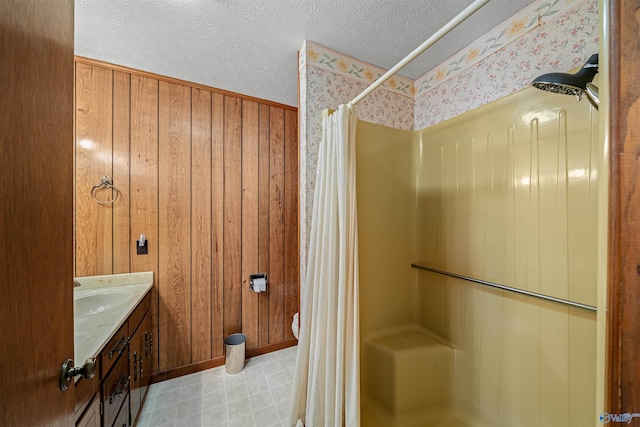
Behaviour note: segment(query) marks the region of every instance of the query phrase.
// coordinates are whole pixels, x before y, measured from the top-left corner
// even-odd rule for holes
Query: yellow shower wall
[[[596,306],[596,236],[599,145],[597,129],[597,112],[584,100],[542,92],[535,89],[527,89],[420,132],[419,155],[414,159],[418,173],[414,260],[435,268]],[[492,426],[595,426],[596,313],[488,288],[481,285],[428,272],[415,270],[417,308],[413,321],[444,338],[457,348],[454,385],[455,404]]]
[[[425,260],[429,266],[596,306],[596,269],[597,157],[597,117],[586,100],[578,102],[572,97],[549,94],[530,88],[451,120],[422,131],[422,153],[419,182],[418,209],[418,259]]]
[[[411,305],[413,289],[411,258],[412,224],[415,199],[415,185],[412,180],[412,141],[414,132],[398,130],[366,122],[360,120],[357,125],[356,160],[357,201],[359,234],[360,330],[362,336],[381,329],[402,325],[411,322]]]

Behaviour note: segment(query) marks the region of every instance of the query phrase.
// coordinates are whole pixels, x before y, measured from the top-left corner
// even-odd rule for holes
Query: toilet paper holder
[[[257,292],[266,291],[267,277],[267,273],[257,273],[253,274],[250,274],[249,278],[249,282],[250,288],[252,291]],[[265,289],[259,289],[257,286],[257,282],[255,285],[254,282],[255,279],[264,279],[264,285]]]

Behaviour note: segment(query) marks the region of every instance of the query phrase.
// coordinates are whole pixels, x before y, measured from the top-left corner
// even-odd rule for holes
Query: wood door
[[[637,71],[640,64],[640,15],[638,11],[638,1],[624,1],[616,0],[607,3],[608,27],[610,31],[608,45],[610,54],[609,63],[609,92],[600,96],[609,96],[610,112],[609,117],[610,141],[608,284],[606,370],[606,400],[604,410],[612,414],[637,413],[640,406],[640,306],[640,247],[637,240],[640,230],[640,171],[638,154],[640,150],[640,77]],[[634,418],[631,423],[637,424],[638,420]]]
[[[73,119],[73,32],[74,0],[28,0],[14,1],[0,0],[0,178],[0,312],[0,426],[68,426],[74,424],[74,397],[73,386],[64,393],[59,388],[59,370],[63,361],[73,357]]]

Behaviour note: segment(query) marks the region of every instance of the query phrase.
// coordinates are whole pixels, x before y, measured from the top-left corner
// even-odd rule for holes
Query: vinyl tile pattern
[[[165,381],[151,385],[137,425],[142,427],[287,427],[292,396],[293,380],[297,346],[248,359],[242,372],[234,375],[227,374],[223,366]]]

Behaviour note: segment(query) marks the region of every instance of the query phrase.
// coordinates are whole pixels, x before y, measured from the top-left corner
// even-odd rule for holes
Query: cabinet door
[[[144,397],[150,382],[151,374],[153,371],[153,354],[154,338],[152,334],[152,321],[150,311],[145,317],[142,322],[140,329],[144,331],[142,360],[141,373],[142,373],[141,380],[141,396]]]
[[[128,394],[125,398],[125,401],[119,412],[117,417],[113,424],[113,427],[130,427],[129,418],[129,405],[128,401],[130,396]]]
[[[151,334],[151,316],[149,310],[143,318],[133,335],[130,341],[130,357],[131,391],[130,397],[131,407],[131,419],[135,421],[139,411],[148,387],[152,370],[152,352],[153,340]]]
[[[144,331],[142,327],[138,327],[132,336],[129,343],[130,365],[130,409],[131,419],[135,420],[137,414],[140,406],[141,400],[140,386],[141,382],[141,371],[143,364],[144,338]]]
[[[88,406],[86,411],[80,419],[76,422],[76,427],[101,427],[100,404],[100,398],[97,394],[89,406]]]
[[[125,401],[130,389],[129,362],[125,354],[119,356],[111,371],[103,382],[102,388],[103,410],[103,426],[108,427],[112,425]],[[129,414],[127,409],[127,415]]]

